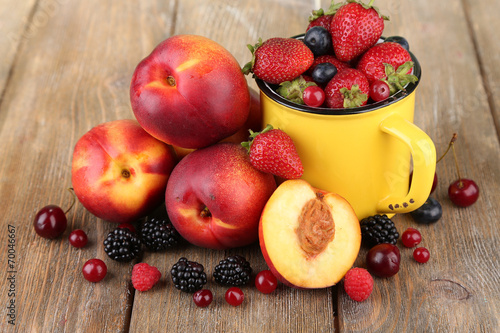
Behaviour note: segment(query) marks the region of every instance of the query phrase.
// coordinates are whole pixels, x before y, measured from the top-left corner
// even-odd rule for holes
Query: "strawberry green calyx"
[[[328,9],[325,13],[325,15],[334,15],[338,10],[339,9],[344,5],[345,5],[345,2],[343,2],[335,3],[335,0],[332,0],[330,5]]]
[[[267,125],[263,130],[259,132],[255,132],[250,129],[249,130],[250,135],[249,137],[249,141],[242,142],[241,145],[245,148],[246,148],[248,153],[250,153],[250,149],[253,142],[253,140],[257,135],[268,132],[273,129],[273,126],[269,124],[267,124]]]
[[[355,84],[349,89],[345,87],[341,88],[339,91],[344,97],[343,107],[346,108],[352,108],[361,106],[365,102],[368,100],[368,95],[362,92],[357,84]]]
[[[246,75],[253,71],[252,70],[255,63],[255,51],[263,44],[262,39],[263,38],[259,38],[258,42],[255,45],[247,44],[247,47],[250,51],[252,55],[252,57],[251,61],[245,64],[242,69],[242,73],[245,75]]]
[[[381,14],[380,10],[375,6],[373,6],[374,0],[369,0],[371,1],[367,4],[357,0],[347,0],[347,3],[356,3],[360,4],[363,8],[368,9],[373,8],[377,13],[383,20],[389,20],[389,17]]]
[[[276,92],[286,99],[290,101],[301,105],[305,104],[303,100],[303,94],[305,89],[310,86],[316,86],[316,83],[310,81],[306,81],[302,75],[297,78],[291,81],[282,82]]]
[[[309,16],[308,21],[311,22],[312,22],[322,16],[324,16],[324,10],[321,8],[317,10],[313,10],[311,15]]]
[[[412,61],[408,61],[401,65],[395,70],[393,66],[384,62],[386,78],[382,79],[384,81],[388,84],[390,89],[391,95],[395,93],[400,90],[405,91],[405,86],[410,83],[414,83],[418,81],[418,77],[412,74],[406,74],[413,68],[414,64]]]

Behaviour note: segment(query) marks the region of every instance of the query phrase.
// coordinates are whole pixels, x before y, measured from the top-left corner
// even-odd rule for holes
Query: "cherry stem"
[[[73,188],[68,188],[68,190],[72,195],[72,202],[70,206],[64,213],[65,214],[67,214],[72,208],[76,202],[76,196],[75,196]]]
[[[459,180],[458,187],[461,188],[463,187],[463,184],[462,179],[460,173],[458,161],[454,147],[453,143],[452,145],[452,149],[455,162],[458,176]]]
[[[436,164],[441,161],[452,147],[454,143],[457,139],[457,134],[455,133],[453,133],[453,135],[447,148],[443,155],[436,161]]]

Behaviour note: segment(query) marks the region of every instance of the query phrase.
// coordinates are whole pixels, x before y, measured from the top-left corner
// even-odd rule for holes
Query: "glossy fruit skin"
[[[467,207],[475,203],[479,196],[479,188],[476,183],[472,180],[463,178],[454,182],[449,186],[448,193],[450,200],[456,205],[462,207]]]
[[[305,89],[303,93],[303,100],[306,105],[313,107],[319,107],[324,103],[325,99],[325,95],[324,90],[317,86],[310,86]]]
[[[337,73],[337,69],[332,63],[328,62],[324,62],[317,65],[313,70],[311,74],[312,78],[313,78],[314,82],[321,84],[328,83]]]
[[[398,273],[400,265],[400,252],[397,246],[390,244],[380,244],[375,246],[369,250],[366,256],[366,262],[368,270],[373,274],[379,277],[391,277]]]
[[[326,103],[329,108],[342,108],[347,107],[362,106],[367,103],[370,88],[368,80],[363,73],[355,69],[349,68],[341,70],[330,80],[325,89],[326,99]],[[352,101],[357,105],[346,105],[345,96],[341,93],[342,87],[352,91],[354,90],[354,86],[359,86],[359,92],[358,97],[362,94],[366,95],[366,98],[362,98],[358,101]]]
[[[329,30],[331,22],[333,18],[333,15],[324,15],[323,16],[324,12],[322,12],[320,16],[319,14],[318,17],[310,17],[309,20],[310,22],[306,30],[306,32],[312,28],[316,26],[321,26]],[[321,8],[320,10],[323,11]]]
[[[370,97],[376,102],[382,101],[386,99],[390,96],[390,89],[389,85],[385,82],[380,80],[375,80],[370,86]]]
[[[255,281],[255,285],[258,290],[263,293],[266,294],[272,293],[277,287],[278,283],[277,278],[274,276],[270,270],[263,270],[256,275]]]
[[[135,229],[134,225],[133,225],[130,223],[123,223],[119,224],[117,228],[124,228],[129,229],[132,233],[136,233],[136,229]]]
[[[422,239],[422,237],[420,233],[417,229],[412,228],[408,228],[408,229],[404,231],[402,235],[401,240],[404,246],[408,248],[414,247],[420,243]]]
[[[337,72],[341,70],[346,68],[350,68],[349,64],[346,63],[339,60],[332,55],[324,55],[315,58],[313,63],[309,69],[308,69],[307,73],[312,74],[312,72],[316,67],[318,65],[322,63],[329,63],[333,64],[336,68]]]
[[[66,229],[67,225],[67,220],[66,216],[64,212],[59,206],[55,205],[47,205],[38,211],[34,219],[34,228],[37,234],[45,238],[49,239],[53,239],[58,237],[63,234]]]
[[[198,291],[193,294],[193,300],[195,304],[199,307],[206,307],[212,303],[213,299],[213,295],[211,291],[207,289],[203,289]]]
[[[409,43],[404,37],[400,36],[390,36],[385,39],[385,42],[394,42],[400,44],[405,50],[409,51],[410,49]]]
[[[85,279],[91,282],[98,282],[102,280],[106,276],[107,272],[107,267],[105,263],[101,260],[99,259],[90,259],[83,265],[82,272]]]
[[[316,26],[307,30],[303,40],[307,47],[311,50],[315,57],[328,54],[329,52],[333,51],[332,41],[331,36],[329,32],[325,27],[320,26]]]
[[[434,176],[433,182],[431,188],[430,194],[432,194],[434,192],[437,187],[438,181],[437,173],[435,173]],[[410,179],[410,185],[411,183],[413,174],[413,170],[410,174],[409,181]]]
[[[429,251],[425,248],[423,247],[418,247],[420,248],[416,248],[413,253],[413,256],[416,261],[420,263],[425,263],[430,259],[430,255]]]
[[[420,207],[414,211],[410,212],[410,214],[414,220],[418,223],[423,224],[430,224],[438,221],[442,217],[443,211],[440,203],[436,199],[429,197],[425,203]]]
[[[71,245],[77,248],[82,248],[86,245],[88,241],[88,237],[84,231],[80,229],[76,229],[71,232],[69,236],[69,241]]]
[[[226,291],[225,295],[225,299],[227,303],[235,307],[240,305],[244,300],[244,294],[242,290],[240,288],[236,287],[231,287]]]

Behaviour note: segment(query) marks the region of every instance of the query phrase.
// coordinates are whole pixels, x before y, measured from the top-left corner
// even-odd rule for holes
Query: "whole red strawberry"
[[[418,79],[414,75],[410,75],[413,64],[410,53],[398,43],[390,42],[386,42],[375,45],[363,54],[358,63],[356,68],[365,74],[370,83],[378,80],[382,80],[386,81],[391,89],[391,94],[397,90],[402,88],[407,82],[414,82]]]
[[[335,58],[335,56],[331,55],[323,55],[315,58],[313,63],[309,69],[307,73],[311,73],[318,64],[327,62],[332,64],[337,68],[337,72],[345,68],[350,68],[349,64],[343,62]]]
[[[332,1],[330,6],[326,12],[321,8],[317,10],[313,10],[311,15],[309,17],[309,24],[306,31],[315,26],[321,26],[329,30],[331,22],[335,13],[344,3],[337,3],[337,4]]]
[[[332,41],[336,57],[340,60],[346,62],[350,61],[362,54],[376,43],[381,36],[384,29],[384,20],[388,19],[387,17],[380,15],[377,8],[372,6],[373,0],[367,4],[354,0],[347,0],[347,3],[338,9],[335,14],[330,25],[330,32],[332,36]]]
[[[132,272],[132,282],[135,289],[141,291],[145,291],[149,290],[158,282],[161,277],[161,273],[156,267],[148,265],[147,263],[139,263],[134,266]]]
[[[351,68],[347,68],[339,71],[330,81],[325,89],[327,107],[332,108],[350,108],[362,106],[367,103],[370,86],[368,81],[364,74],[358,70]]]
[[[293,38],[284,38],[276,37],[263,42],[260,38],[258,43],[255,46],[247,45],[253,55],[252,60],[244,66],[242,70],[244,74],[252,73],[258,78],[272,84],[279,84],[285,81],[290,81],[307,71],[314,61],[314,56],[310,49],[301,41]]]
[[[285,179],[293,179],[300,178],[303,173],[303,166],[292,139],[284,131],[277,129],[273,129],[272,125],[267,125],[265,129],[260,132],[256,132],[250,131],[250,142],[242,142],[242,146],[248,149],[251,164],[257,169]]]

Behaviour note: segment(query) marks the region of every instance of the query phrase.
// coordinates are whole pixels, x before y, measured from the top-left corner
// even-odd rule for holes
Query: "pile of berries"
[[[409,42],[401,36],[394,36],[383,39],[384,21],[389,19],[380,13],[371,0],[368,5],[356,0],[339,3],[333,2],[326,12],[322,9],[313,12],[306,27],[303,39],[275,37],[264,41],[260,39],[256,45],[247,45],[252,53],[252,60],[243,67],[244,74],[252,73],[255,77],[275,86],[278,93],[285,98],[293,102],[314,107],[322,107],[338,109],[357,107],[386,100],[409,85],[418,81],[418,77],[413,74],[414,61],[409,51]]]

